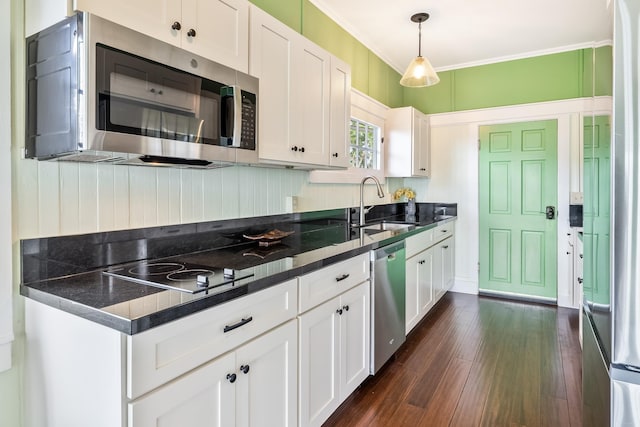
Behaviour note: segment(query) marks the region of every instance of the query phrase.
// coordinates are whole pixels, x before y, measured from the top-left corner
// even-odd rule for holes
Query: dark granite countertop
[[[283,239],[282,244],[274,248],[262,249],[246,243],[210,249],[189,250],[186,256],[195,263],[206,263],[216,262],[224,264],[233,260],[239,270],[252,276],[210,291],[193,294],[135,283],[103,274],[104,268],[90,268],[104,265],[104,261],[87,261],[81,267],[91,271],[73,273],[78,269],[68,259],[45,257],[43,253],[52,251],[58,242],[51,239],[23,241],[23,281],[20,292],[26,297],[112,328],[129,335],[138,333],[182,317],[261,290],[334,263],[348,259],[381,246],[395,242],[443,223],[455,220],[455,215],[449,218],[435,217],[424,210],[415,218],[406,218],[404,214],[389,212],[383,219],[389,222],[413,222],[407,229],[381,231],[350,227],[348,222],[330,217],[309,218],[309,215],[297,222],[288,217],[278,224],[281,228],[292,227],[299,231],[296,235]],[[80,242],[101,240],[99,248],[107,247],[112,248],[125,232],[119,234],[85,235],[84,240],[74,239],[74,247]],[[149,233],[159,231],[148,229],[144,241],[151,248]],[[160,257],[151,255],[153,259],[171,260],[171,257]],[[205,237],[211,230],[199,230]],[[373,221],[378,222],[382,219],[379,214]],[[126,245],[132,246],[132,240],[126,240]],[[116,262],[109,265],[128,265]],[[58,273],[61,277],[50,277]]]

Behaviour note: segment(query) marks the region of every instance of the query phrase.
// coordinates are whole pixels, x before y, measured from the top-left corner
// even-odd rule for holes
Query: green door
[[[479,230],[480,258],[479,289],[483,291],[557,299],[557,225],[555,220],[546,219],[546,206],[556,207],[557,199],[557,120],[484,126],[480,126],[480,147]]]
[[[584,215],[583,236],[585,260],[590,262],[584,262],[584,274],[583,290],[587,300],[605,306],[610,305],[610,257],[610,203],[611,139],[610,116],[584,117]]]

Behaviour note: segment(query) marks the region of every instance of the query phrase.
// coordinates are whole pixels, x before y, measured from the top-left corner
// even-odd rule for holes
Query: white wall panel
[[[213,220],[218,219],[222,217],[222,202],[223,194],[222,181],[224,173],[224,169],[213,169],[215,170],[203,171],[203,196],[204,194],[203,207],[204,217]]]
[[[24,166],[17,175],[18,179],[18,186],[19,190],[17,195],[19,208],[19,232],[20,236],[25,236],[34,237],[39,235],[38,227],[40,211],[39,211],[38,188],[38,166],[36,161],[24,161]]]
[[[170,224],[170,207],[172,203],[170,202],[172,188],[170,188],[170,184],[172,177],[170,174],[170,169],[161,168],[164,170],[158,170],[156,175],[157,189],[157,215],[158,225]]]
[[[78,165],[79,199],[78,207],[79,227],[82,232],[94,232],[98,231],[98,181],[97,164],[82,163]]]
[[[80,232],[79,212],[79,179],[78,164],[71,162],[65,162],[63,163],[56,163],[59,168],[60,220],[60,234],[64,235],[69,234],[76,234]],[[53,180],[56,178],[49,176],[41,176],[40,179],[49,179]],[[22,176],[30,172],[21,169],[19,173]],[[24,161],[20,163],[23,166],[34,161]]]
[[[50,179],[39,179],[37,192],[38,198],[38,206],[46,207],[47,211],[46,215],[39,215],[38,222],[38,229],[39,234],[48,235],[57,235],[60,231],[59,187],[58,182],[58,167],[56,163],[48,162],[40,162],[38,165],[38,176],[43,176],[50,177]]]
[[[239,202],[240,198],[238,194],[239,167],[228,167],[220,170],[223,172],[221,183],[222,188],[221,213],[222,211],[221,219],[235,218],[240,216]]]
[[[114,179],[113,183],[114,187],[114,229],[122,229],[130,227],[130,196],[129,181],[130,177],[129,172],[130,168],[126,167],[114,166]],[[109,229],[101,229],[101,231],[105,231]]]
[[[111,229],[115,228],[116,209],[115,206],[115,196],[116,190],[114,174],[115,174],[114,165],[98,165],[97,170],[97,199],[98,230]]]

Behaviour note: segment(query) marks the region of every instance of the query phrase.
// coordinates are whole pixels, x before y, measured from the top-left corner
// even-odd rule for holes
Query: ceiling
[[[431,18],[422,25],[422,54],[429,59],[436,70],[440,71],[576,49],[594,45],[611,44],[612,34],[612,11],[611,0],[371,0],[309,0],[400,73],[418,53],[418,26],[410,20],[411,15],[418,12],[428,12]]]

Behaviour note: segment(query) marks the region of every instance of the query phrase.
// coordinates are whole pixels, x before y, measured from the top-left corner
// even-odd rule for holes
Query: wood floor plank
[[[462,359],[452,358],[434,394],[433,398],[429,401],[425,412],[419,425],[442,426],[448,426],[452,418],[462,391],[470,373],[472,362]]]
[[[487,426],[495,427],[510,426],[580,426],[582,421],[581,406],[581,351],[577,337],[578,312],[574,310],[448,292],[421,323],[416,326],[396,355],[377,375],[366,380],[324,425],[329,426],[457,426],[464,427]]]

